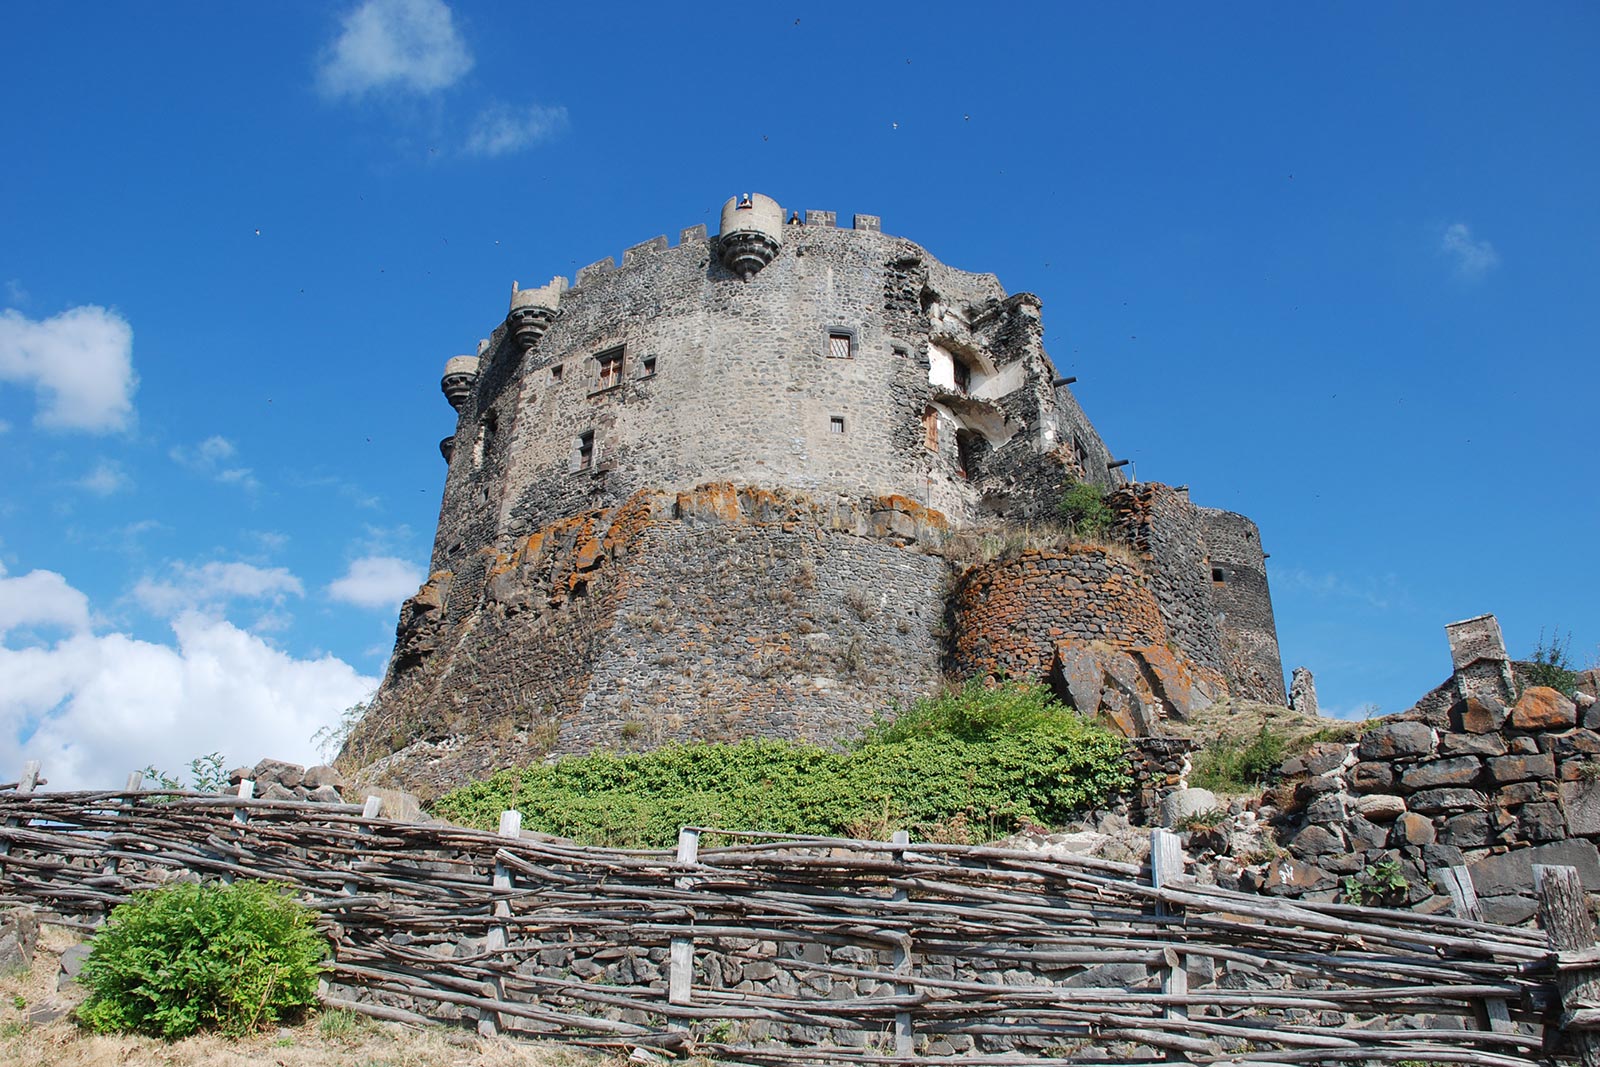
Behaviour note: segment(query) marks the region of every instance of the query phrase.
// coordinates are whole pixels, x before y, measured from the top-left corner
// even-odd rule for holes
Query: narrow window
[[[927,406],[923,414],[923,426],[925,438],[925,446],[929,451],[937,452],[939,445],[937,411],[931,406]]]
[[[641,364],[642,370],[641,377],[652,377],[656,372],[657,356],[649,355],[644,357]]]
[[[603,390],[619,386],[622,381],[623,361],[624,352],[621,347],[600,354],[596,357],[598,364],[597,390]]]
[[[595,437],[594,430],[583,432],[578,438],[576,445],[576,469],[581,471],[591,469],[594,456]]]
[[[1217,584],[1224,584],[1226,577],[1225,570],[1221,568],[1212,568],[1211,574],[1213,582]]]
[[[852,336],[848,331],[840,330],[830,330],[828,334],[828,355],[833,358],[852,358]]]
[[[895,356],[902,359],[909,358],[909,350],[905,345],[895,344],[892,347],[892,351]]]
[[[830,433],[842,435],[845,433],[845,419],[840,416],[830,417]]]
[[[563,365],[559,364],[555,364],[550,367],[552,382],[559,383],[562,379],[563,369]]]
[[[959,359],[954,361],[953,368],[955,391],[959,394],[964,396],[968,394],[971,386],[971,369]]]

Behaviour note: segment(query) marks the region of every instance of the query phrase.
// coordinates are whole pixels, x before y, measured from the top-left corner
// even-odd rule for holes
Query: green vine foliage
[[[457,822],[490,829],[507,807],[522,811],[525,826],[587,843],[621,847],[667,847],[684,825],[808,834],[885,836],[895,828],[908,828],[925,838],[955,821],[981,834],[999,836],[1024,823],[1056,824],[1125,790],[1131,784],[1123,740],[1055,703],[1046,688],[1010,683],[990,689],[975,682],[950,694],[918,703],[898,718],[877,724],[858,746],[846,752],[786,741],[748,740],[733,744],[680,744],[642,753],[589,755],[502,773],[439,798],[434,811]]]
[[[1074,533],[1090,539],[1102,539],[1109,533],[1115,522],[1115,517],[1109,505],[1105,503],[1103,489],[1093,483],[1074,483],[1064,493],[1057,505],[1058,517],[1071,528]]]
[[[289,1020],[315,1004],[317,986],[329,945],[315,928],[311,912],[276,888],[260,882],[242,881],[231,885],[178,883],[137,895],[113,910],[107,926],[95,936],[79,980],[91,993],[77,1015],[88,1028],[102,1032],[128,1031],[169,1039],[181,1038],[203,1029],[238,1036]]]

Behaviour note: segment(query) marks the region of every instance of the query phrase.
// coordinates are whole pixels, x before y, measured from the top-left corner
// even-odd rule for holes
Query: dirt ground
[[[233,1041],[213,1036],[198,1036],[175,1042],[140,1037],[96,1035],[75,1025],[70,1014],[85,994],[74,982],[57,990],[60,954],[80,940],[71,930],[45,925],[31,970],[0,976],[0,1067],[622,1067],[627,1061],[621,1054],[610,1056],[559,1045],[481,1039],[467,1030],[435,1028],[423,1030],[343,1012],[314,1015],[296,1027],[268,1031],[247,1040]]]

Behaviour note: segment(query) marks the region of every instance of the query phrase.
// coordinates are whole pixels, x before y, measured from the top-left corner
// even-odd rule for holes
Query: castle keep
[[[402,608],[394,654],[379,694],[347,744],[344,761],[426,793],[552,753],[643,747],[674,740],[775,736],[829,742],[853,734],[878,711],[935,690],[945,671],[1045,678],[1082,710],[1104,713],[1131,735],[1226,694],[1283,703],[1283,683],[1259,534],[1246,517],[1190,504],[1186,489],[1130,482],[1043,349],[1039,298],[1005,292],[994,275],[955,270],[863,214],[842,229],[831,212],[788,213],[764,195],[730,199],[715,238],[702,225],[650,240],[541,287],[513,288],[509,313],[475,355],[449,359],[441,387],[459,419],[440,447],[449,465],[428,581]],[[1057,500],[1076,481],[1102,487],[1117,519],[1111,545],[1035,536],[1054,520]]]

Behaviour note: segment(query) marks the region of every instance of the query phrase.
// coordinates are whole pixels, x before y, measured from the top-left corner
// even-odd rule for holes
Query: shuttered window
[[[828,353],[831,358],[852,358],[852,339],[850,333],[839,331],[830,331],[828,338],[829,346]]]

